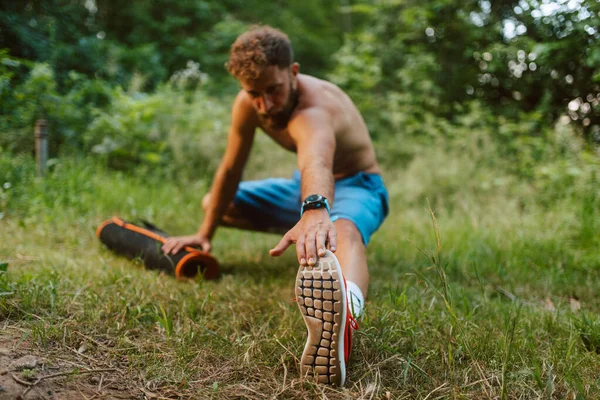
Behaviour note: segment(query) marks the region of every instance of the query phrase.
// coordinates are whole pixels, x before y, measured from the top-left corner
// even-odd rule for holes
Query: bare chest
[[[278,128],[268,126],[268,124],[261,124],[261,129],[277,143],[285,149],[295,153],[297,151],[297,147],[294,139],[290,135],[287,128],[281,129],[276,129]]]

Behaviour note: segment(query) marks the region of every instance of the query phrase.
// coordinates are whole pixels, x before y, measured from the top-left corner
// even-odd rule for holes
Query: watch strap
[[[325,209],[327,210],[328,214],[331,214],[331,211],[329,203],[327,199],[324,196],[322,202],[317,202],[323,204]],[[320,208],[319,206],[312,208],[306,209],[305,211],[305,205],[308,205],[303,202],[300,212],[300,217],[302,217],[303,213],[307,210],[316,209]]]

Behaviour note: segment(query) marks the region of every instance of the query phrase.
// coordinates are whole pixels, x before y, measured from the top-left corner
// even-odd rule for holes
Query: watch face
[[[314,194],[309,196],[304,200],[307,202],[313,202],[318,201],[322,199],[322,196],[320,195]]]
[[[330,213],[330,209],[327,200],[324,196],[318,194],[308,195],[304,201],[301,208],[301,216],[304,211],[316,209],[325,208]]]

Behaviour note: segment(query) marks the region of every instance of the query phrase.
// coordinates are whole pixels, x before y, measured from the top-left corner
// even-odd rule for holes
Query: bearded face
[[[276,66],[268,66],[256,80],[241,82],[244,90],[248,93],[251,98],[260,120],[268,128],[279,130],[285,128],[296,105],[298,96],[295,78],[297,71],[297,67],[294,68],[295,63],[291,68],[279,68]]]
[[[284,105],[280,110],[272,109],[266,113],[258,112],[259,118],[266,126],[274,129],[279,130],[284,129],[287,125],[290,119],[292,113],[295,108],[297,100],[297,90],[290,85],[288,92],[288,97]]]

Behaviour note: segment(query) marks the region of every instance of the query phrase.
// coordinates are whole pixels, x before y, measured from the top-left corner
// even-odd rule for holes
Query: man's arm
[[[220,165],[215,174],[210,191],[210,201],[202,223],[197,234],[211,239],[221,219],[229,205],[233,200],[251,149],[257,124],[256,116],[244,92],[240,92],[236,98],[232,111],[232,117],[226,150]]]
[[[301,190],[303,199],[312,194],[319,194],[326,197],[332,205],[334,200],[334,188],[333,165],[336,144],[335,133],[329,117],[325,111],[317,108],[312,108],[304,111],[290,122],[289,129],[290,135],[296,140],[298,159],[298,165],[301,172]],[[329,217],[327,210],[323,209],[307,210],[297,225],[285,234],[277,246],[269,253],[274,256],[281,255],[292,243],[296,243],[298,261],[302,264],[314,265],[317,259],[316,255],[322,256],[325,252],[326,244],[329,243],[330,249],[335,252],[337,235],[335,228]]]
[[[325,112],[317,109],[309,109],[304,112],[289,125],[290,135],[296,140],[297,147],[298,165],[302,177],[301,184],[302,199],[312,194],[319,194],[327,198],[330,204],[334,203],[334,195],[333,163],[336,143],[333,129]]]
[[[227,208],[234,198],[245,165],[251,149],[257,124],[257,118],[245,93],[240,92],[235,99],[232,109],[231,121],[225,153],[214,176],[210,191],[209,203],[203,220],[200,227],[195,235],[168,238],[162,249],[165,254],[175,254],[186,246],[201,246],[204,250],[209,251],[211,247],[210,242]]]

